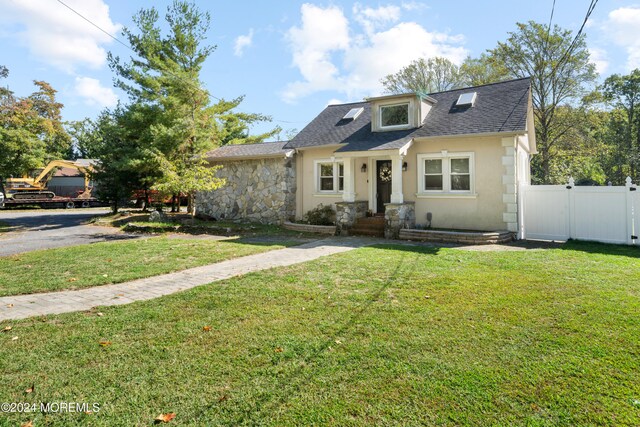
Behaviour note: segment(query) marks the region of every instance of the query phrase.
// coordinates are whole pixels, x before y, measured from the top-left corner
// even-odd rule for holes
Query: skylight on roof
[[[463,107],[469,106],[473,106],[477,97],[477,92],[471,92],[467,93],[464,93],[460,95],[456,103],[456,106]]]
[[[363,107],[358,107],[360,108],[352,108],[343,118],[344,120],[348,120],[350,119],[354,120],[362,113],[364,109]]]

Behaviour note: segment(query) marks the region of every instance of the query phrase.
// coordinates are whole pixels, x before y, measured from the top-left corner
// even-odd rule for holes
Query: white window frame
[[[418,167],[417,178],[417,186],[418,192],[415,196],[422,197],[475,197],[475,156],[473,152],[453,152],[443,151],[439,153],[426,153],[417,155],[417,163]],[[469,159],[470,190],[451,190],[451,159]],[[443,186],[442,190],[425,190],[425,160],[442,160],[442,168]]]
[[[393,129],[400,129],[409,127],[411,122],[411,107],[410,102],[401,102],[399,103],[387,104],[383,104],[378,107],[378,121],[380,129],[388,130]],[[403,124],[383,126],[382,121],[382,112],[384,108],[393,107],[398,106],[407,106],[407,123]]]
[[[344,170],[344,163],[342,160],[332,159],[319,159],[314,161],[314,169],[315,191],[317,194],[324,195],[340,195],[344,192],[344,188],[339,190],[340,177],[342,177],[344,182],[344,175],[340,175],[340,165],[342,165]],[[331,164],[333,168],[333,190],[322,190],[320,181],[321,179],[320,173],[322,164]]]

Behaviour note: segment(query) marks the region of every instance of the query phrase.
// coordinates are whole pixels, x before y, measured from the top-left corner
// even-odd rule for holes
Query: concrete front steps
[[[355,225],[349,230],[349,235],[371,236],[380,237],[384,237],[385,218],[382,216],[376,216],[372,217],[357,218]]]

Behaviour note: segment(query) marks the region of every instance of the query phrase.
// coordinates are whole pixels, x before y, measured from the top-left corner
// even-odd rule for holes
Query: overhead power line
[[[573,39],[571,43],[552,71],[554,72],[569,56],[577,45],[579,39],[583,32],[584,28],[597,4],[599,0],[591,0],[591,2],[588,9],[582,24],[580,28]]]

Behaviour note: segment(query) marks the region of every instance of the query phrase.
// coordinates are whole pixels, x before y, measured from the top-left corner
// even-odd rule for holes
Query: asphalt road
[[[97,215],[107,213],[109,209],[96,208],[92,209],[66,210],[44,210],[22,211],[0,210],[0,221],[10,225],[12,231],[0,232],[0,256],[4,256],[36,250],[54,248],[93,243],[110,240],[131,239],[139,236],[122,233],[119,229],[112,227],[103,227],[84,224],[91,218]]]

